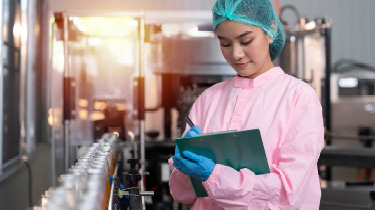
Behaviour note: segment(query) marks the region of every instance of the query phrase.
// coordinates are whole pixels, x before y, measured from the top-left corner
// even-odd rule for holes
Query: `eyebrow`
[[[252,33],[252,31],[247,31],[242,34],[236,37],[235,39],[239,39],[243,37]],[[218,36],[218,39],[225,40],[229,39],[228,38],[222,37],[223,36]]]

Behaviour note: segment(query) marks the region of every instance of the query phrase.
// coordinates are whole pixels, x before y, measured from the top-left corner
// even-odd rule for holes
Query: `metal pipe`
[[[3,31],[3,27],[0,27],[0,35],[1,33],[0,40],[0,55],[2,59],[3,57],[3,35],[2,37]],[[1,62],[0,69],[0,84],[4,84],[3,81],[4,77],[3,76],[3,65]],[[3,24],[3,1],[1,1],[0,8],[1,13],[0,18],[0,23]],[[3,102],[3,85],[0,85],[0,101]],[[0,111],[1,109],[0,115],[0,119],[3,119],[3,103],[0,103]],[[3,131],[1,129],[0,136],[0,144],[2,147],[3,143],[3,137],[2,133]],[[0,123],[0,128],[3,128],[3,120],[1,120]],[[3,157],[2,150],[1,148],[0,150],[0,155],[1,159]],[[0,171],[2,171],[2,162],[4,161],[0,161]]]
[[[330,83],[331,69],[331,29],[330,22],[328,19],[324,19],[325,23],[324,33],[325,37],[325,47],[326,47],[325,51],[326,55],[326,61],[325,82],[325,104],[326,110],[325,115],[326,125],[326,129],[329,133],[332,130],[331,125],[331,98],[330,94],[331,86],[330,88],[331,82]],[[331,167],[327,166],[325,172],[325,178],[327,181],[331,181],[332,177]],[[326,145],[331,145],[331,137],[327,135],[326,140]]]
[[[111,186],[111,190],[110,195],[108,206],[108,210],[112,210],[113,197],[115,189],[114,183],[115,185],[115,179],[113,178]],[[118,166],[119,168],[118,164],[116,164],[114,172],[113,177],[116,177],[117,176]]]
[[[145,35],[144,28],[144,20],[141,16],[141,18],[139,18],[139,23],[138,27],[139,31],[139,67],[138,94],[138,118],[140,122],[140,151],[141,155],[140,164],[141,186],[141,191],[144,190],[143,181],[143,177],[145,170],[145,85],[144,64],[144,56],[143,52],[144,46],[144,39]],[[143,196],[141,196],[141,208],[145,210],[145,201]]]
[[[138,33],[139,31],[139,67],[138,94],[138,118],[140,122],[140,130],[139,128],[140,136],[140,147],[141,157],[140,161],[141,167],[141,171],[144,172],[145,166],[145,133],[144,135],[145,129],[145,116],[144,89],[144,70],[143,72],[144,64],[143,66],[144,58],[143,54],[144,42],[144,20],[143,18],[139,18]]]
[[[52,181],[53,187],[56,187],[56,146],[54,125],[54,121],[52,124],[51,134],[50,139],[51,137],[51,145],[52,173]],[[48,79],[50,88],[48,88],[49,92],[47,93],[52,97],[50,98],[51,108],[50,106],[51,112],[51,118],[55,120],[54,111],[54,94],[51,93],[49,89],[53,87],[53,78],[52,73],[53,71],[48,71],[47,74]],[[55,37],[55,26],[57,27],[56,23],[52,23],[51,26],[52,33],[50,42],[52,42],[51,47],[51,54],[52,52],[51,58],[53,58],[53,54],[54,50],[53,49],[54,45],[53,45]],[[50,62],[49,70],[50,69],[52,70],[52,62]]]
[[[326,116],[326,130],[330,132],[332,128],[331,127],[331,102],[330,89],[331,81],[330,83],[331,67],[331,29],[330,24],[328,20],[326,20],[326,28],[325,26],[324,31],[326,46],[325,52],[326,54],[326,62],[325,81],[325,92],[326,98],[325,96]],[[330,145],[331,143],[330,139],[327,139],[327,145]]]
[[[68,49],[69,45],[68,40],[69,42],[68,31],[68,16],[63,14],[64,24],[64,82],[70,76],[69,61],[69,54]],[[65,173],[69,172],[68,171],[69,166],[70,148],[70,122],[69,118],[65,118],[64,121],[64,163]],[[68,105],[65,103],[70,103],[70,101],[64,101],[64,106]],[[64,113],[65,116],[68,113]],[[68,93],[63,93],[66,94]]]
[[[20,36],[20,55],[19,68],[20,76],[19,80],[20,84],[19,110],[20,128],[20,147],[21,155],[27,155],[29,151],[28,150],[27,132],[27,109],[28,102],[27,97],[27,76],[28,78],[27,55],[28,51],[27,46],[28,43],[27,34],[21,33]],[[27,1],[21,0],[20,3],[20,23],[23,27],[28,28],[27,5]]]
[[[140,191],[140,195],[143,196],[153,196],[154,195],[154,191]]]

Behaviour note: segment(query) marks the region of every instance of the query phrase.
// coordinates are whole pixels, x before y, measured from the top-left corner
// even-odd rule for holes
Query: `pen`
[[[192,127],[195,125],[193,123],[188,116],[186,116],[184,117],[187,122],[191,128]]]

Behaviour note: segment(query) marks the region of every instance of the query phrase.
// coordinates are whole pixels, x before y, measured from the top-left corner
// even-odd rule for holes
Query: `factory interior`
[[[0,91],[0,159],[0,210],[89,210],[93,209],[144,210],[187,210],[192,208],[192,204],[185,204],[172,199],[169,183],[171,171],[168,161],[175,153],[176,139],[182,137],[187,126],[186,119],[194,102],[207,88],[236,76],[235,72],[223,57],[217,35],[212,22],[212,8],[217,0],[105,0],[1,0],[0,5],[1,40]],[[324,145],[317,162],[321,194],[319,210],[375,210],[375,185],[374,180],[375,158],[375,44],[374,40],[375,28],[375,0],[354,0],[269,0],[282,23],[285,33],[285,44],[279,56],[273,63],[283,69],[285,73],[302,80],[314,89],[322,107],[324,126]]]

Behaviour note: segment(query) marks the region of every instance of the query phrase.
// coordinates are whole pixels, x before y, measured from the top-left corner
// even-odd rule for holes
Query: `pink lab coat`
[[[262,175],[256,175],[248,169],[235,170],[227,166],[217,164],[209,178],[203,184],[209,196],[201,198],[197,198],[194,193],[188,177],[173,167],[173,159],[169,158],[169,164],[172,171],[169,184],[171,194],[176,201],[187,204],[194,202],[192,210],[231,209],[300,209],[319,210],[321,193],[317,165],[317,161],[324,144],[324,129],[321,105],[314,89],[302,81],[284,73],[280,67],[275,67],[253,79],[242,78],[238,76],[217,84],[204,91],[194,103],[189,116],[194,123],[200,126],[204,133],[232,130],[245,130],[258,128],[260,130],[271,173]]]

